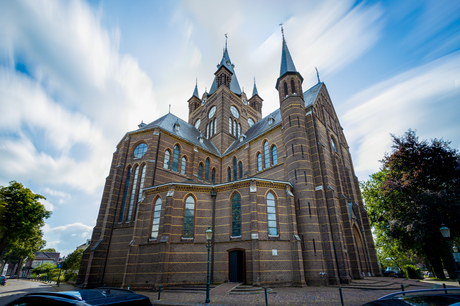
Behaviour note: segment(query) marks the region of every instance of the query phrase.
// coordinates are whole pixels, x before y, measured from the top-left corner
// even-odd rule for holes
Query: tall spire
[[[193,95],[194,96],[198,98],[199,98],[199,95],[197,85],[197,78],[196,80],[196,85],[194,90]]]
[[[282,44],[282,56],[281,60],[280,77],[289,72],[297,72],[296,68],[294,64],[288,48],[286,42],[284,34],[283,24],[280,24],[283,39]]]
[[[253,90],[252,97],[256,95],[259,95],[258,92],[256,85],[255,76],[254,79],[254,85]]]

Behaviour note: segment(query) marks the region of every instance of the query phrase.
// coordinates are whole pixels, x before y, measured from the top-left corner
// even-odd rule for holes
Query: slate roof
[[[254,78],[254,83],[253,92],[251,97],[256,96],[254,95],[259,95],[258,92],[255,81],[255,80]]]
[[[293,61],[286,43],[283,36],[282,56],[281,61],[280,73],[280,77],[289,72],[297,72],[296,68]]]
[[[193,96],[194,96],[200,99],[197,86],[196,84],[193,94]]]
[[[187,141],[210,152],[220,156],[220,154],[216,147],[207,139],[203,135],[203,143],[200,142],[198,138],[201,134],[196,128],[178,117],[170,113],[168,113],[162,117],[143,127],[138,129],[137,131],[158,127]],[[176,122],[180,124],[179,132],[175,130],[174,126]]]
[[[233,66],[229,57],[228,51],[227,48],[225,48],[221,62],[218,66],[217,70],[218,70],[223,66],[231,72],[232,72],[232,76],[230,84],[230,90],[234,93],[240,96],[242,92],[235,73]],[[216,91],[217,87],[216,79],[214,78],[209,94],[210,95],[214,93]]]
[[[320,90],[324,83],[323,82],[319,82],[308,90],[304,92],[304,97],[305,107],[308,107],[314,104],[316,100],[318,94]]]
[[[273,112],[255,124],[244,133],[246,137],[242,142],[238,139],[233,142],[230,146],[224,153],[223,156],[238,148],[244,145],[260,135],[280,124],[281,124],[282,120],[279,108]],[[270,118],[274,118],[274,122],[270,124]]]

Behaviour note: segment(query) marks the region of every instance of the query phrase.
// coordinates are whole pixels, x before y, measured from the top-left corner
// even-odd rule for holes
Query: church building
[[[86,287],[107,286],[142,288],[206,283],[207,273],[206,229],[213,231],[210,261],[210,274],[212,283],[237,282],[258,285],[324,285],[346,283],[369,276],[379,276],[380,272],[368,217],[364,207],[347,142],[325,84],[320,82],[305,90],[302,75],[297,71],[283,35],[281,53],[281,67],[278,79],[273,81],[279,94],[279,109],[262,117],[263,100],[255,84],[251,96],[247,96],[241,89],[226,45],[209,91],[200,96],[196,85],[188,102],[189,118],[185,121],[170,113],[148,124],[141,123],[136,131],[127,132],[117,145],[106,181],[96,225],[92,234],[91,244],[84,253],[77,283]]]

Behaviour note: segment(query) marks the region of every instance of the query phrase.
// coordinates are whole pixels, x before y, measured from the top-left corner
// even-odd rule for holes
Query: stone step
[[[231,290],[229,293],[230,294],[240,295],[249,294],[257,294],[264,293],[264,288],[260,287],[255,287],[248,285],[239,285]],[[272,290],[271,288],[267,288],[267,292],[271,292]]]

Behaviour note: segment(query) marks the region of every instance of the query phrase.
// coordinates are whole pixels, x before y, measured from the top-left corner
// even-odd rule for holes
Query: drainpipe
[[[318,142],[317,145],[317,152],[320,165],[320,169],[322,181],[323,189],[323,193],[325,200],[326,207],[328,219],[329,221],[329,227],[332,241],[335,260],[336,267],[340,283],[342,283],[342,279],[340,273],[340,268],[339,268],[337,252],[336,248],[335,243],[331,221],[331,217],[329,211],[329,207],[326,195],[326,191],[325,190],[326,186],[324,178],[323,170],[321,164],[321,157]],[[315,133],[316,141],[319,142],[318,134],[315,121],[313,116],[314,114],[313,110],[313,106],[311,106],[312,119]]]
[[[215,232],[215,209],[217,192],[216,192],[213,188],[211,192],[212,204],[212,228],[213,234],[211,240],[211,262],[210,281],[212,285],[213,283],[214,261],[214,252]]]

